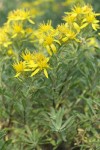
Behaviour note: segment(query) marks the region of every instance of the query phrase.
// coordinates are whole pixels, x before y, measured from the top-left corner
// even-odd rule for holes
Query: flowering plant
[[[99,36],[99,32],[100,26],[98,17],[100,14],[94,12],[92,6],[83,4],[85,5],[75,5],[70,12],[65,12],[63,19],[63,23],[59,24],[54,28],[51,20],[38,24],[34,20],[35,16],[33,11],[29,9],[19,9],[9,13],[7,22],[0,28],[0,52],[1,56],[0,85],[1,102],[0,103],[1,107],[0,114],[1,125],[0,126],[1,132],[0,138],[1,148],[7,149],[24,150],[24,149],[28,150],[32,149],[36,150],[63,149],[97,150],[99,146],[100,137],[98,132],[100,128],[99,125],[99,97],[100,82],[99,78],[100,72],[99,49],[100,51]]]

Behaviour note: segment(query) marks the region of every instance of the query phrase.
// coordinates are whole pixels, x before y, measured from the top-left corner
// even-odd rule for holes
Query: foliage
[[[100,98],[100,78],[99,80],[100,72],[100,46],[99,41],[100,37],[99,28],[100,30],[99,19],[100,13],[95,13],[91,5],[87,4],[77,4],[72,7],[71,11],[65,13],[63,17],[63,22],[55,27],[52,25],[52,21],[48,18],[48,22],[39,23],[39,17],[43,15],[46,12],[41,11],[35,7],[28,7],[28,3],[24,3],[21,7],[8,13],[7,21],[5,23],[0,29],[0,55],[1,59],[0,64],[0,107],[1,105],[0,114],[0,149],[5,150],[47,150],[51,149],[54,150],[79,150],[99,150],[100,144],[100,134],[99,136],[100,126],[99,122],[100,114],[100,106],[99,102]],[[41,5],[41,0],[36,2],[31,3],[32,6]],[[66,3],[62,4],[66,6]]]

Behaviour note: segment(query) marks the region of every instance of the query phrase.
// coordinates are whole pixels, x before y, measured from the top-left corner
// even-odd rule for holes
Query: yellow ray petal
[[[88,24],[89,23],[84,23],[80,28],[82,29],[86,27]]]
[[[74,21],[73,25],[75,29],[79,32],[80,32],[80,28],[78,24],[75,22]]]
[[[54,53],[56,53],[57,50],[55,45],[53,44],[50,45],[53,52]]]
[[[48,74],[46,69],[44,69],[44,74],[46,77],[47,78],[48,78]]]
[[[27,20],[32,24],[36,24],[30,19]]]
[[[39,68],[35,70],[31,75],[31,77],[37,74],[40,70]]]
[[[47,45],[46,47],[48,52],[50,55],[51,57],[52,55],[52,53],[49,46]]]
[[[17,77],[16,78],[20,76],[20,73],[18,73],[13,77]]]

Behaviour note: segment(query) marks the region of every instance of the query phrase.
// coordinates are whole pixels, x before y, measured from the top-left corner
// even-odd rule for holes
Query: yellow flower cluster
[[[28,31],[26,34],[26,32],[29,27],[25,26],[25,21],[27,21],[31,24],[33,25],[34,23],[35,22],[31,19],[35,17],[34,16],[33,13],[29,10],[28,9],[26,10],[22,9],[18,9],[18,10],[11,11],[8,15],[8,19],[6,23],[0,28],[0,49],[6,48],[10,49],[9,48],[10,45],[10,48],[13,43],[13,39],[15,38],[17,39],[19,35],[20,40],[22,36],[23,39],[28,33]]]
[[[28,71],[31,72],[31,77],[34,76],[39,72],[43,71],[45,76],[47,77],[45,78],[48,78],[48,74],[47,69],[50,68],[49,63],[48,65],[49,61],[49,57],[47,57],[43,54],[38,52],[38,53],[33,52],[35,53],[25,52],[27,53],[22,53],[23,62],[22,59],[20,62],[16,63],[13,64],[14,69],[16,70],[16,74],[15,77],[18,77],[22,74]]]
[[[12,21],[21,21],[28,20],[29,22],[34,24],[34,22],[30,19],[33,18],[33,15],[31,11],[31,10],[26,9],[28,10],[20,9],[16,9],[18,10],[11,11],[8,15],[8,23]]]
[[[84,28],[88,26],[88,25],[92,26],[93,29],[96,30],[99,28],[99,20],[95,19],[97,18],[95,17],[100,15],[100,13],[97,13],[93,12],[93,8],[89,5],[83,5],[85,6],[80,7],[82,6],[75,6],[73,7],[71,12],[64,13],[67,15],[64,17],[64,21],[65,20],[67,25],[69,26],[73,26],[77,31],[79,31]]]
[[[86,29],[92,27],[95,31],[100,28],[99,24],[99,20],[96,19],[96,16],[99,16],[100,14],[98,13],[93,12],[93,10],[91,6],[89,5],[85,5],[81,7],[80,5],[78,6],[73,7],[71,12],[65,12],[66,15],[63,18],[63,19],[65,22],[64,24],[58,25],[58,26],[57,30],[58,29],[60,41],[61,39],[63,43],[64,42],[65,42],[69,40],[76,40],[78,42],[80,42],[78,38],[77,40],[77,36],[81,33],[79,32],[83,31],[86,27]]]
[[[50,55],[52,55],[52,53],[56,53],[57,49],[56,48],[56,43],[60,44],[59,40],[56,38],[58,33],[57,33],[56,29],[53,28],[51,24],[51,21],[48,21],[47,24],[43,23],[44,24],[40,24],[39,28],[37,29],[36,36],[40,44],[42,44],[47,50]]]
[[[15,78],[16,77],[18,77],[26,72],[31,72],[30,76],[33,76],[42,71],[43,71],[46,77],[48,78],[48,74],[47,69],[50,69],[49,62],[49,61],[52,57],[52,55],[57,55],[55,54],[59,51],[59,47],[63,46],[65,43],[66,45],[70,42],[82,43],[83,38],[82,35],[88,31],[93,31],[94,29],[95,33],[100,27],[99,25],[99,21],[96,17],[100,15],[99,13],[95,13],[90,5],[82,5],[84,6],[77,5],[72,8],[71,12],[65,12],[65,17],[64,15],[63,20],[66,22],[59,25],[55,28],[52,26],[52,22],[48,21],[47,23],[40,23],[38,27],[36,27],[36,22],[34,26],[33,24],[34,24],[33,20],[34,16],[32,10],[28,9],[20,9],[13,11],[8,14],[8,19],[4,26],[0,28],[0,50],[2,49],[6,49],[7,53],[9,56],[14,55],[15,58],[17,63],[14,63],[13,66],[16,72]],[[31,51],[33,50],[32,54],[30,51],[26,53],[25,54],[24,49],[30,49],[31,46]],[[90,42],[90,44],[93,38],[87,37],[90,39],[83,39],[86,40],[85,42]],[[20,60],[20,54],[22,59],[23,60],[19,61],[17,60]],[[35,52],[33,52],[37,49],[39,51]],[[27,4],[26,7],[28,8]]]

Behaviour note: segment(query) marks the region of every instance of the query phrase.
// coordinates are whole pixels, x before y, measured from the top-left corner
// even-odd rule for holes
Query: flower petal
[[[20,76],[21,73],[17,73],[14,77],[16,77],[16,78]]]
[[[31,75],[31,77],[37,74],[40,70],[39,68],[35,70]]]
[[[44,69],[44,74],[46,77],[47,78],[48,78],[48,74],[46,69]]]
[[[57,50],[55,45],[53,44],[50,45],[53,52],[54,53],[56,53]]]
[[[50,55],[51,57],[52,55],[52,53],[49,46],[47,45],[46,47],[48,52]]]

